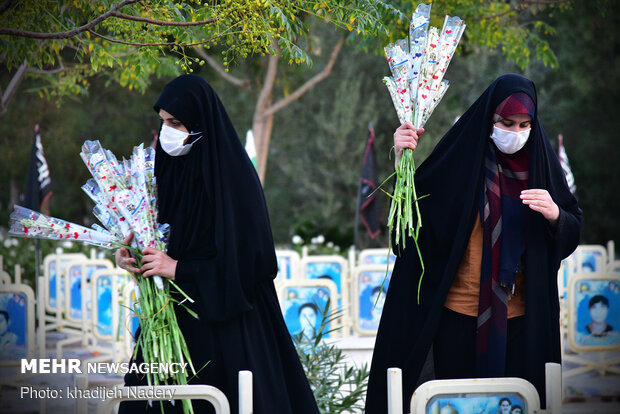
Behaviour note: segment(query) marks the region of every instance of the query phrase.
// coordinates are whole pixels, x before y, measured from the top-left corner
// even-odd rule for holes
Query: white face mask
[[[168,126],[164,124],[162,126],[159,138],[162,149],[171,156],[182,156],[190,152],[192,146],[198,139],[202,138],[202,135],[186,145],[183,144],[190,134]],[[191,133],[195,135],[199,133]]]
[[[529,137],[531,128],[517,132],[502,129],[496,126],[493,126],[493,130],[490,137],[501,152],[507,154],[513,154],[523,148]]]

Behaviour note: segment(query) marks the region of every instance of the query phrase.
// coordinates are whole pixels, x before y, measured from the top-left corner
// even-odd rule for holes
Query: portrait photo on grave
[[[387,273],[387,279],[385,271],[367,271],[358,273],[356,282],[358,295],[357,299],[359,312],[357,322],[358,330],[365,331],[376,331],[378,327],[391,275],[391,271]]]
[[[113,326],[114,322],[113,317],[112,301],[113,293],[113,283],[112,278],[116,278],[116,288],[121,293],[130,282],[129,276],[125,275],[119,276],[115,275],[113,276],[107,275],[103,277],[97,277],[93,285],[95,291],[93,296],[96,298],[96,327],[99,334],[108,336],[113,334]],[[120,300],[118,304],[119,325],[118,330],[122,331],[124,328],[125,319],[119,316],[123,314],[123,309],[125,306]]]
[[[14,361],[26,357],[26,300],[26,296],[20,293],[4,292],[0,294],[0,360],[7,361]]]
[[[284,315],[285,322],[289,331],[292,336],[300,336],[302,340],[313,340],[317,335],[320,329],[321,319],[321,310],[324,309],[331,295],[328,288],[320,286],[289,286],[284,289],[283,303],[282,307]],[[324,338],[329,336],[330,327],[328,323],[324,328],[323,333]]]
[[[61,309],[64,305],[64,299],[65,289],[64,274],[67,266],[71,261],[84,259],[85,261],[87,257],[82,254],[64,254],[62,255],[47,255],[44,261],[44,272],[48,281],[47,292],[47,310],[51,313],[56,311],[58,303]],[[61,294],[57,294],[59,290]]]
[[[68,283],[70,295],[70,318],[76,320],[81,319],[83,314],[86,318],[90,319],[91,317],[90,313],[92,308],[92,294],[90,281],[93,273],[98,270],[107,268],[105,265],[84,265],[81,263],[70,263],[68,266]],[[86,274],[86,282],[85,292],[82,291],[82,273],[84,270]],[[85,294],[85,309],[82,309],[83,294]]]
[[[48,289],[49,303],[52,308],[56,307],[56,291],[57,269],[57,261],[50,261],[47,268],[49,284]]]
[[[97,315],[95,315],[98,331],[103,335],[108,335],[112,334],[112,317],[113,319],[111,303],[112,305],[112,284],[110,278],[98,278],[95,288],[97,300]]]
[[[620,346],[620,281],[605,279],[598,280],[594,277],[590,280],[580,280],[576,282],[575,297],[575,324],[572,328],[575,336],[574,340],[579,345],[586,347],[611,347]]]
[[[517,394],[512,395],[500,394],[461,394],[457,395],[439,395],[430,399],[426,407],[426,414],[468,414],[472,413],[487,414],[523,414],[527,413],[527,402]]]

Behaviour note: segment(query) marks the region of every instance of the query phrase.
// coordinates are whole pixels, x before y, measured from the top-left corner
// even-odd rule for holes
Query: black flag
[[[360,185],[359,189],[360,193],[358,209],[360,218],[366,229],[370,238],[373,240],[380,234],[379,205],[379,200],[376,193],[372,194],[377,189],[378,181],[376,167],[376,159],[374,145],[375,133],[371,125],[369,125],[369,134],[364,154],[362,169],[360,179]]]
[[[48,166],[44,154],[39,131],[38,123],[35,127],[35,134],[30,158],[30,162],[25,195],[23,205],[25,207],[35,211],[41,211],[41,207],[45,202],[52,195],[51,182]]]

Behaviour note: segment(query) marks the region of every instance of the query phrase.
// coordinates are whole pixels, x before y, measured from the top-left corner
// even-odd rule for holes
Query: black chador
[[[416,172],[415,179],[418,194],[430,194],[419,202],[423,221],[419,241],[425,266],[419,305],[416,300],[421,267],[413,240],[407,241],[406,248],[396,262],[381,319],[372,362],[366,405],[366,414],[384,414],[387,408],[387,389],[386,370],[392,366],[403,369],[403,386],[404,408],[408,406],[437,332],[446,298],[470,238],[481,204],[485,156],[489,144],[494,110],[506,98],[518,92],[526,93],[536,106],[535,83],[519,75],[504,75],[494,81],[449,130]],[[546,189],[559,208],[560,215],[555,228],[538,212],[526,208],[523,265],[525,288],[525,314],[523,318],[524,335],[520,376],[535,385],[544,405],[545,393],[545,362],[560,362],[561,356],[557,272],[561,261],[578,246],[582,225],[581,211],[567,185],[559,162],[547,138],[535,108],[528,143],[530,157],[528,189]],[[455,340],[454,347],[460,347]]]
[[[155,105],[156,112],[162,109],[175,117],[186,127],[194,143],[187,155],[169,156],[158,143],[156,150],[155,173],[157,181],[160,223],[169,223],[171,229],[167,254],[178,262],[174,281],[196,302],[191,306],[200,316],[199,321],[177,307],[178,322],[187,342],[193,365],[197,370],[207,364],[190,383],[213,385],[226,393],[233,413],[238,412],[238,372],[245,369],[253,372],[253,405],[255,414],[318,414],[317,406],[283,319],[273,283],[277,270],[277,264],[267,208],[259,179],[221,102],[213,90],[202,78],[192,75],[184,75],[168,83]],[[121,412],[140,413],[147,409],[146,403],[132,403],[121,406]],[[195,413],[212,413],[210,403],[194,402]],[[125,378],[127,385],[144,385],[134,375]],[[174,408],[167,406],[166,411],[177,412],[182,406],[178,402]],[[152,412],[159,412],[159,407],[154,404]]]

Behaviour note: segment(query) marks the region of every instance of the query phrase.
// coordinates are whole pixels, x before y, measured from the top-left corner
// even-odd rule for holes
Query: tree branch
[[[332,50],[329,60],[321,72],[318,73],[310,79],[290,95],[278,101],[265,111],[264,115],[266,116],[271,115],[303,96],[306,92],[325,79],[329,76],[345,41],[345,37],[342,36]]]
[[[64,66],[62,59],[58,55],[57,58],[59,63],[59,67],[58,68],[45,70],[30,68],[27,69],[27,72],[32,74],[39,75],[47,75],[60,73],[66,71],[70,70]]]
[[[36,75],[45,75],[56,74],[70,70],[69,68],[62,67],[60,68],[53,69],[47,70],[43,70],[28,68],[26,73],[30,73]]]
[[[167,26],[180,26],[184,27],[191,26],[199,26],[213,23],[217,21],[215,18],[203,21],[191,22],[186,22],[166,21],[156,20],[124,14],[125,13],[114,12],[111,16],[121,19],[142,22],[154,25]]]
[[[64,39],[72,37],[89,30],[103,21],[111,17],[119,9],[127,5],[138,2],[140,0],[125,0],[115,6],[109,11],[101,15],[82,26],[65,32],[49,33],[44,33],[27,31],[11,28],[0,28],[0,35],[7,35],[16,36],[39,39]]]
[[[217,60],[204,51],[206,50],[200,48],[196,48],[195,51],[202,59],[206,61],[208,65],[218,73],[222,78],[236,86],[246,89],[250,89],[250,82],[248,78],[244,79],[238,78],[234,76],[227,72],[222,66],[218,64]]]
[[[92,30],[88,30],[88,32],[95,36],[107,41],[120,44],[134,46],[151,47],[162,46],[166,46],[173,47],[171,46],[184,47],[191,47],[203,45],[213,41],[213,37],[201,42],[191,43],[163,42],[165,43],[145,43],[129,42],[116,39],[105,36],[98,33]]]
[[[4,115],[8,109],[8,105],[22,81],[23,81],[28,64],[25,60],[24,63],[18,67],[17,71],[12,78],[3,94],[1,90],[0,91],[2,95],[0,103],[0,116]]]

